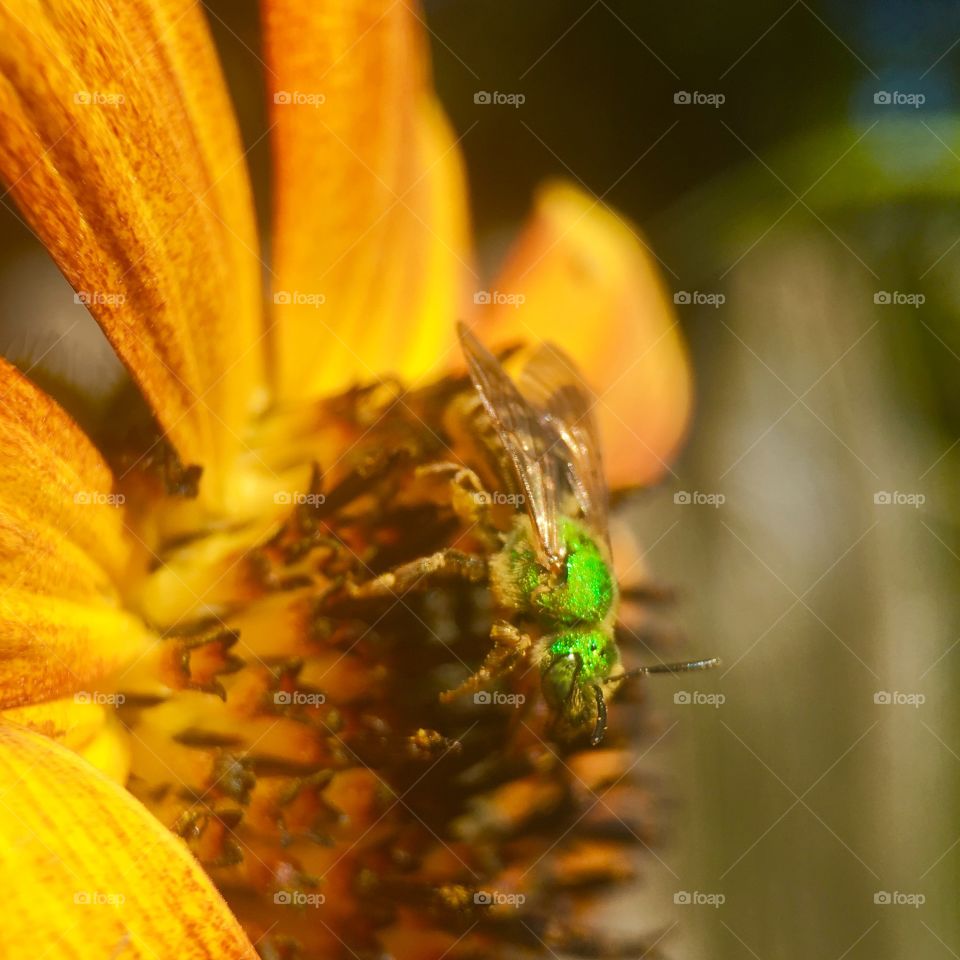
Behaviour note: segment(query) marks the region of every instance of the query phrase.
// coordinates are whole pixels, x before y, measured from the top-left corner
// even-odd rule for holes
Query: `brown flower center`
[[[550,740],[550,712],[539,696],[539,672],[533,663],[514,671],[498,693],[442,703],[440,696],[475,670],[490,648],[491,610],[481,562],[377,596],[359,596],[356,587],[401,565],[451,547],[482,559],[486,547],[454,507],[463,490],[458,470],[477,456],[454,414],[463,383],[448,379],[414,394],[387,385],[353,392],[299,416],[272,420],[260,430],[256,455],[275,480],[262,517],[187,532],[166,544],[137,601],[166,637],[158,656],[129,674],[119,715],[132,733],[131,791],[184,840],[207,869],[265,957],[468,957],[605,949],[627,956],[643,944],[612,944],[590,919],[591,904],[605,887],[632,874],[634,844],[650,840],[650,797],[626,776],[633,762],[616,733],[616,715],[604,750],[564,748]]]

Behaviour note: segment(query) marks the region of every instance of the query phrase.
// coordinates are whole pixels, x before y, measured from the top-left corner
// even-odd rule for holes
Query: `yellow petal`
[[[567,184],[551,184],[540,192],[533,214],[494,287],[497,295],[482,311],[478,331],[493,343],[552,340],[575,358],[599,397],[596,412],[602,435],[609,482],[616,487],[652,482],[665,471],[686,430],[692,398],[691,374],[684,342],[653,258],[630,225],[582,191]]]
[[[0,871],[4,903],[4,955],[58,958],[109,957],[182,960],[256,958],[254,950],[217,891],[186,848],[133,797],[62,746],[34,732],[7,724],[0,725],[0,782],[4,783],[0,806]]]
[[[80,755],[109,778],[120,784],[125,783],[129,771],[130,753],[127,734],[118,721],[112,702],[107,697],[87,694],[2,711],[0,717],[12,723],[18,724],[56,740]]]
[[[151,640],[143,624],[131,615],[106,605],[80,604],[9,587],[0,594],[0,709],[53,699],[75,691],[90,691],[108,674],[142,654]]]
[[[88,763],[110,780],[122,786],[126,784],[130,772],[131,760],[130,734],[117,717],[115,712],[111,709],[107,711],[104,724],[93,738],[75,751]]]
[[[34,704],[2,711],[2,717],[10,722],[25,726],[50,738],[55,739],[74,751],[80,750],[94,740],[105,724],[106,706],[95,702],[90,698],[69,697],[42,704]]]
[[[124,537],[122,510],[116,503],[111,472],[86,437],[58,405],[8,364],[0,360],[0,626],[0,706],[5,707],[54,698],[64,693],[90,688],[101,676],[139,654],[150,640],[142,623],[120,610],[116,581],[131,561]]]
[[[11,0],[0,5],[0,175],[26,218],[96,318],[133,375],[184,463],[201,463],[208,471],[207,486],[215,485],[217,464],[232,454],[251,399],[259,364],[259,267],[252,209],[240,142],[200,5],[188,0]]]
[[[287,399],[327,392],[392,372],[413,380],[448,363],[456,315],[462,304],[469,274],[467,217],[461,157],[429,86],[425,37],[416,0],[340,0],[308,4],[297,0],[263,0],[274,158],[274,346],[277,388]]]

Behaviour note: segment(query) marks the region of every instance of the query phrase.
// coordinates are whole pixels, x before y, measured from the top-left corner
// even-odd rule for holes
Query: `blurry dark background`
[[[492,265],[522,218],[537,184],[550,176],[572,177],[642,226],[658,256],[670,291],[707,294],[722,304],[678,306],[697,374],[698,408],[687,449],[666,481],[636,508],[651,568],[682,591],[676,614],[689,655],[720,654],[726,663],[715,674],[654,680],[649,693],[669,734],[643,758],[670,798],[669,845],[650,858],[646,885],[626,901],[631,917],[667,931],[668,953],[691,958],[943,958],[960,956],[958,775],[960,750],[954,689],[960,666],[960,629],[957,471],[960,466],[960,217],[956,201],[960,186],[960,6],[945,2],[691,2],[427,0],[437,87],[463,140],[481,256]],[[254,0],[208,0],[211,20],[237,102],[264,223],[268,164]],[[6,354],[38,350],[35,333],[23,335],[21,289],[30,242],[14,218],[0,211],[0,313]],[[473,103],[480,90],[523,94],[520,108]],[[722,105],[674,102],[679,92],[724,97]],[[682,492],[724,499],[720,505],[674,502]],[[683,701],[719,694],[721,706]]]

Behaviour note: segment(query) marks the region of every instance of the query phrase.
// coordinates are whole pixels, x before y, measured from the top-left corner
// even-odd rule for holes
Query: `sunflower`
[[[649,833],[642,791],[627,775],[634,762],[623,730],[601,750],[568,751],[550,742],[543,713],[444,707],[436,696],[488,647],[483,586],[464,582],[388,602],[359,599],[349,587],[441,544],[469,541],[449,503],[459,492],[445,467],[467,455],[448,417],[465,385],[453,331],[463,316],[490,342],[554,340],[575,356],[601,394],[598,407],[612,486],[652,481],[678,444],[689,412],[689,367],[647,249],[627,223],[570,184],[546,186],[498,278],[484,285],[473,268],[460,152],[431,88],[424,18],[413,0],[262,0],[273,176],[270,258],[262,262],[243,149],[203,12],[194,0],[7,0],[0,7],[0,171],[11,199],[95,318],[129,373],[143,417],[117,411],[96,445],[60,405],[14,365],[0,361],[0,858],[5,908],[2,954],[41,957],[453,957],[603,948],[583,917],[584,891],[630,873],[629,845]]]

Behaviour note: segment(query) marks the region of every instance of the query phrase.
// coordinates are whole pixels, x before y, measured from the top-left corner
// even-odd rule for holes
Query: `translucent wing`
[[[603,469],[599,434],[593,410],[597,400],[581,376],[574,362],[562,351],[551,343],[539,347],[522,370],[518,383],[521,394],[527,399],[562,442],[562,448],[553,450],[553,455],[565,465],[571,488],[584,515],[594,529],[606,538],[608,530],[608,492]]]
[[[556,458],[556,449],[562,442],[511,380],[496,357],[479,342],[464,325],[459,324],[459,336],[466,357],[471,378],[513,467],[524,494],[524,506],[537,534],[539,559],[546,566],[558,569],[565,556],[565,547],[561,540],[559,528],[559,499],[562,476],[562,463]]]

